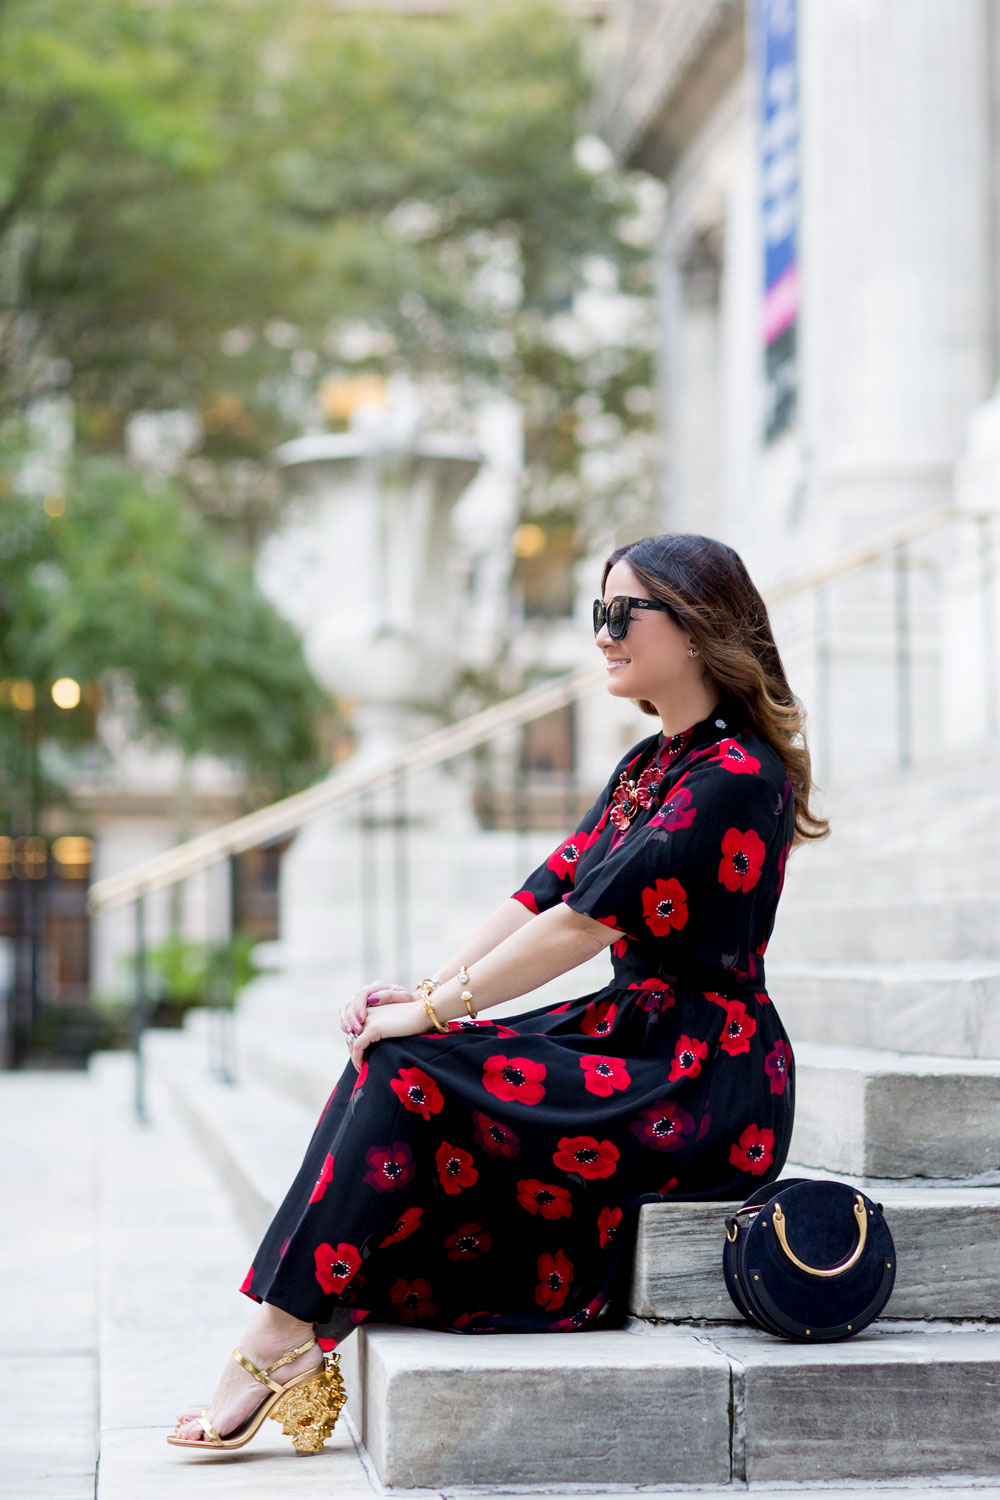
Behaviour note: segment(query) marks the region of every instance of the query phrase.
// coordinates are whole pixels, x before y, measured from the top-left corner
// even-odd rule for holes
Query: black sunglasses
[[[593,605],[593,618],[595,637],[606,622],[611,639],[620,640],[626,636],[629,627],[631,612],[637,609],[656,610],[673,614],[670,606],[656,601],[627,596],[614,596],[606,606],[602,599],[595,599]]]

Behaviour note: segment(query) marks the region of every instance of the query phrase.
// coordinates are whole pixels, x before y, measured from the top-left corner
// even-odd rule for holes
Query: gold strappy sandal
[[[292,1437],[295,1449],[298,1453],[319,1453],[331,1433],[347,1397],[339,1367],[339,1355],[334,1351],[324,1352],[324,1365],[299,1375],[281,1384],[270,1378],[272,1371],[292,1361],[318,1342],[314,1338],[263,1368],[257,1367],[236,1348],[231,1356],[271,1392],[240,1426],[222,1439],[207,1418],[207,1408],[189,1420],[198,1421],[205,1434],[205,1440],[168,1435],[166,1440],[174,1445],[207,1451],[239,1448],[251,1439],[267,1417],[282,1423],[282,1432]]]

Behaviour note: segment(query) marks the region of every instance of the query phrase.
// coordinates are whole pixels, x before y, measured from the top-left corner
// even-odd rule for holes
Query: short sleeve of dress
[[[623,932],[634,941],[664,940],[664,959],[672,954],[713,959],[745,955],[750,950],[755,903],[776,901],[777,836],[786,826],[790,785],[784,791],[754,756],[742,757],[739,770],[730,769],[730,762],[714,754],[698,763],[676,783],[651,820],[628,831],[616,848],[586,871],[564,899],[574,909]]]
[[[573,832],[558,845],[528,876],[521,886],[510,895],[536,915],[556,904],[573,889],[579,856],[586,850],[604,819],[613,790],[619,780],[620,774],[639,758],[657,736],[653,735],[633,746],[619,761],[604,787]]]

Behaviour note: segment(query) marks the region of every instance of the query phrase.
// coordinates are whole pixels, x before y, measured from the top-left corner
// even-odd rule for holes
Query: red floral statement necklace
[[[619,784],[613,792],[610,803],[610,820],[620,832],[625,832],[640,809],[645,809],[653,805],[655,798],[655,789],[666,773],[670,763],[682,749],[691,731],[685,731],[668,739],[655,759],[640,775],[636,781],[629,778],[626,771],[621,772]],[[661,761],[661,754],[666,758]]]

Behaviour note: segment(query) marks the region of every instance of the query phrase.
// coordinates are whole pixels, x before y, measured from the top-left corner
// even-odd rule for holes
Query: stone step
[[[1000,1280],[997,1276],[997,1246],[1000,1235],[1000,1188],[950,1188],[909,1183],[902,1185],[853,1176],[849,1180],[882,1206],[899,1255],[897,1277],[885,1317],[892,1320],[1000,1320]],[[733,1204],[667,1202],[644,1206],[640,1213],[630,1297],[630,1311],[639,1319],[657,1321],[732,1321],[735,1312],[722,1277],[724,1221]],[[806,1167],[786,1165],[781,1177],[835,1175]]]
[[[912,896],[930,897],[969,894],[995,887],[997,878],[996,838],[992,830],[1000,819],[1000,807],[990,820],[970,817],[968,829],[955,820],[939,831],[934,839],[905,834],[890,838],[879,827],[877,838],[869,825],[860,837],[846,838],[840,827],[829,843],[798,849],[789,861],[782,901],[789,903],[864,897],[881,900]]]
[[[932,1331],[876,1325],[846,1343],[796,1346],[741,1325],[701,1331],[639,1324],[636,1332],[594,1329],[562,1340],[548,1335],[504,1335],[465,1339],[448,1333],[377,1326],[364,1332],[361,1361],[364,1443],[381,1484],[394,1487],[518,1489],[544,1486],[738,1484],[880,1482],[908,1477],[952,1482],[994,1477],[1000,1470],[1000,1436],[992,1419],[1000,1373],[1000,1332],[966,1327]]]
[[[833,1172],[891,1179],[921,1177],[954,1179],[982,1174],[1000,1174],[1000,1060],[903,1053],[856,1046],[803,1043],[793,1046],[796,1062],[796,1115],[789,1157]]]
[[[901,899],[841,898],[830,900],[780,902],[768,948],[777,960],[882,961],[961,958],[1000,958],[1000,889],[944,895],[916,895]]]
[[[835,1043],[848,1036],[855,1045],[908,1052],[941,1053],[955,1057],[1000,1058],[1000,959],[967,959],[834,962],[771,959],[769,950],[766,967],[768,990],[793,1042]]]
[[[925,811],[940,804],[942,799],[941,774],[942,759],[946,759],[948,772],[947,793],[949,805],[961,806],[990,796],[996,788],[996,766],[992,747],[982,741],[942,748],[936,758],[905,771],[887,769],[831,784],[826,795],[827,811],[843,809],[846,814],[862,818],[876,817],[891,810]]]

